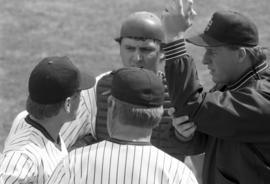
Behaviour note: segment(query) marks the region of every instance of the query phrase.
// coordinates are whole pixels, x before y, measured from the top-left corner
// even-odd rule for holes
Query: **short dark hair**
[[[139,106],[124,102],[112,97],[112,98],[115,102],[115,112],[119,118],[121,123],[125,123],[124,124],[142,128],[153,128],[157,126],[161,119],[163,114],[163,106],[157,107],[150,107],[152,108],[147,107]]]
[[[26,109],[28,112],[30,114],[35,118],[42,120],[43,119],[52,117],[58,114],[65,101],[63,101],[53,104],[40,104],[34,101],[28,96],[26,104]]]

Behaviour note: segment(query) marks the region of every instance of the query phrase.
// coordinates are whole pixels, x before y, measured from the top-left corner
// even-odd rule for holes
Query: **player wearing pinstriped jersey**
[[[78,107],[76,119],[74,121],[65,123],[62,127],[60,131],[60,133],[65,143],[68,150],[69,151],[73,149],[75,148],[73,147],[80,147],[84,145],[85,145],[84,136],[88,137],[87,138],[87,142],[96,142],[96,130],[95,132],[96,126],[96,115],[97,111],[96,98],[96,85],[92,88],[81,91],[81,96],[79,108]],[[106,72],[102,74],[101,74],[96,77],[96,81],[98,81],[104,75],[106,75],[110,72]]]
[[[49,182],[50,184],[54,183],[61,184],[94,183],[92,184],[113,183],[165,183],[163,184],[172,183],[178,183],[193,184],[197,183],[190,169],[183,163],[148,143],[143,143],[129,142],[111,139],[107,141],[103,141],[99,143],[73,150],[68,157],[63,160],[54,172]]]
[[[60,183],[66,184],[83,183],[177,183],[181,183],[196,184],[197,182],[194,175],[186,165],[159,149],[151,145],[150,141],[153,128],[157,126],[161,119],[163,114],[164,88],[162,81],[158,78],[154,72],[140,68],[133,67],[116,70],[118,71],[113,72],[111,95],[108,99],[108,131],[111,139],[87,146],[75,149],[63,160],[58,165],[48,182],[49,184]]]
[[[28,84],[29,94],[27,99],[26,108],[28,112],[24,111],[17,115],[13,123],[9,134],[6,140],[4,149],[0,165],[0,183],[8,184],[25,183],[38,183],[42,184],[46,182],[57,165],[68,153],[65,145],[59,133],[62,125],[66,122],[75,120],[80,100],[80,91],[92,87],[95,82],[95,78],[82,73],[78,69],[67,57],[47,57],[37,64],[31,73]]]
[[[61,128],[60,130],[60,134],[68,150],[72,149],[71,148],[78,139],[82,136],[87,134],[91,134],[91,136],[94,140],[95,136],[95,124],[96,108],[95,89],[94,87],[92,88],[81,91],[80,103],[77,112],[76,119],[70,122],[66,122]],[[9,137],[16,133],[21,127],[22,129],[23,125],[24,124],[18,123],[20,121],[14,121],[9,133]],[[17,117],[17,119],[23,115],[25,116],[21,118],[24,118],[29,113],[26,111],[22,111],[20,116]]]
[[[74,121],[65,123],[62,127],[60,131],[60,133],[68,150],[70,150],[76,141],[81,137],[87,134],[91,134],[91,136],[93,139],[96,137],[95,132],[95,126],[96,112],[97,108],[96,107],[95,88],[91,88],[86,90],[81,91],[80,105],[79,106],[77,113],[76,118]]]
[[[20,125],[13,135],[8,137],[6,141],[5,146],[3,153],[3,159],[0,165],[0,180],[2,179],[3,183],[45,183],[60,160],[62,160],[68,153],[64,143],[61,137],[59,137],[59,141],[58,143],[59,147],[55,146],[54,140],[46,130],[41,126],[40,126],[27,116],[26,110],[18,115],[14,122],[15,125]]]
[[[165,79],[164,73],[159,70],[162,68],[162,50],[161,46],[165,38],[162,24],[158,16],[150,12],[136,12],[129,15],[124,21],[121,26],[121,30],[119,36],[115,40],[119,43],[121,62],[123,66],[128,67],[146,68],[154,72],[163,80],[165,88],[165,98],[163,106],[164,108],[164,115],[158,127],[155,127],[152,134],[151,143],[166,152],[178,159],[183,160],[185,155],[179,153],[178,148],[178,141],[172,138],[174,134],[172,123],[172,118],[169,114],[170,108],[172,107],[167,88],[167,83]],[[109,136],[108,135],[106,124],[107,118],[107,101],[108,95],[103,95],[104,92],[108,91],[111,87],[111,82],[112,78],[111,71],[100,75],[96,85],[96,99],[97,111],[95,125],[95,139],[90,136],[85,136],[81,142],[85,141],[85,145],[96,143],[98,141],[106,140]],[[77,145],[75,147],[81,146],[81,144]]]

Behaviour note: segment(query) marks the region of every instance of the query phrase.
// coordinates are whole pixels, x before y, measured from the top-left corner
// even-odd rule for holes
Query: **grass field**
[[[118,46],[112,39],[116,37],[119,30],[121,21],[129,14],[136,11],[148,10],[159,14],[169,0],[79,0],[0,0],[0,14],[1,18],[0,23],[0,105],[0,152],[3,148],[3,144],[9,130],[12,121],[16,114],[24,109],[25,100],[27,95],[27,82],[30,72],[35,64],[43,57],[53,55],[67,55],[79,65],[83,69],[95,75],[100,73],[120,66]],[[270,18],[269,14],[270,4],[269,0],[262,0],[258,1],[252,0],[195,0],[195,5],[198,15],[192,27],[187,34],[190,35],[203,30],[208,20],[213,12],[220,9],[234,9],[239,10],[248,15],[258,24],[260,36],[262,46],[270,47]],[[200,76],[204,84],[210,87],[211,83],[207,75],[207,70],[201,65],[200,60],[202,50],[194,47],[188,46],[191,52],[197,61]]]

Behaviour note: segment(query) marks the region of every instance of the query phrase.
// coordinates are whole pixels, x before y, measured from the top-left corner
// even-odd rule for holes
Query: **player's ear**
[[[64,103],[64,108],[67,113],[70,113],[71,111],[71,97],[67,97]]]
[[[161,62],[165,61],[165,55],[163,51],[161,51],[160,54],[160,60]]]
[[[107,100],[108,106],[110,108],[112,108],[115,104],[115,103],[112,96],[110,95]]]
[[[159,55],[160,58],[160,62],[162,62],[160,63],[165,62],[165,54],[163,49],[164,49],[165,44],[164,43],[160,43],[159,47],[160,53],[160,57]]]

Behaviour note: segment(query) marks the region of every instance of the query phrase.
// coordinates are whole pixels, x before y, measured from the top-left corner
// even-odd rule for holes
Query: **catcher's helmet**
[[[157,40],[163,42],[165,37],[163,26],[161,20],[155,14],[148,12],[137,12],[132,14],[123,22],[120,33],[120,37],[114,39],[118,42],[120,42],[122,38],[127,37],[131,38],[146,39],[150,39]]]

